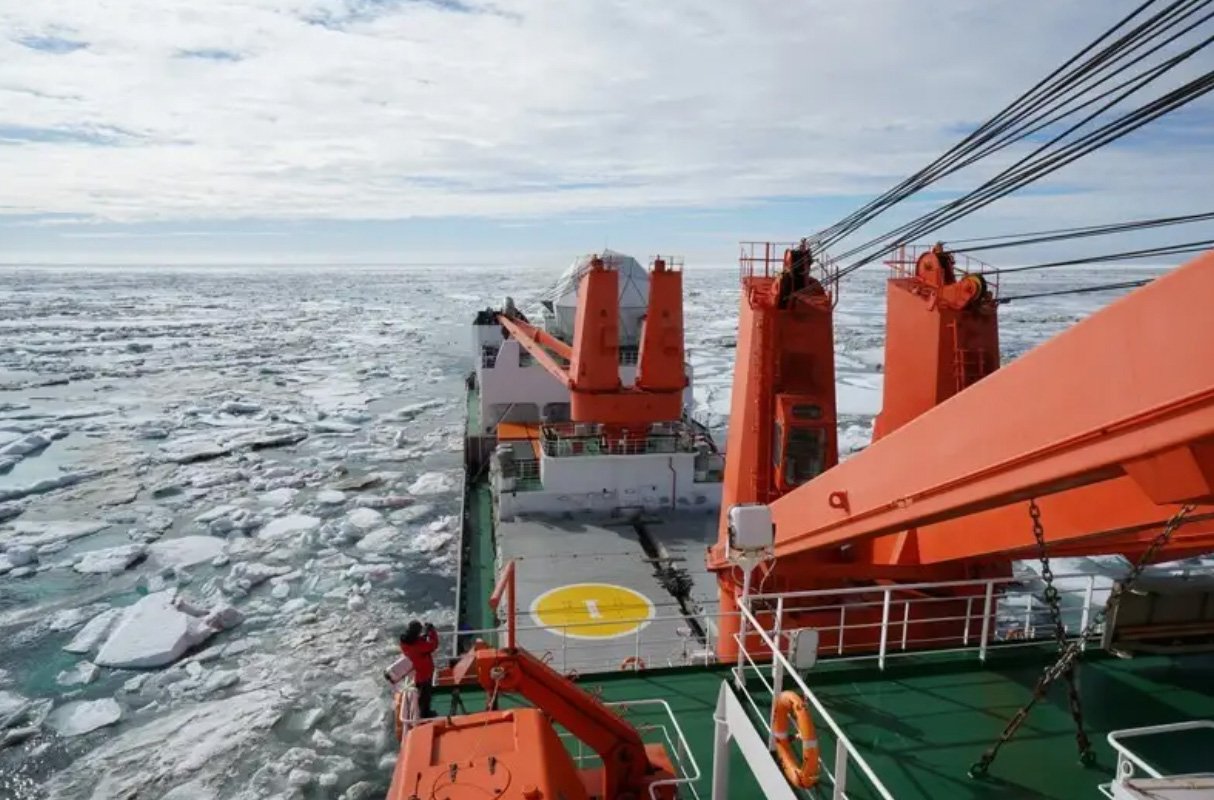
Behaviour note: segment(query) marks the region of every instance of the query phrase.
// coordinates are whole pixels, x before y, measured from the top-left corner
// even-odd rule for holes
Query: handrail
[[[778,645],[774,642],[745,605],[739,609],[749,624],[760,637],[771,652],[773,669],[779,669],[794,682],[804,697],[814,708],[819,718],[835,735],[836,747],[843,746],[849,758],[853,759],[861,772],[869,781],[874,791],[884,800],[894,800],[893,796],[877,776],[870,765],[819,700],[804,682],[797,670],[787,659]],[[846,761],[836,758],[835,765],[838,774],[841,761],[846,768]],[[837,774],[832,777],[837,785],[840,779]]]
[[[1135,766],[1153,778],[1161,778],[1165,776],[1132,751],[1121,739],[1153,735],[1187,730],[1214,729],[1214,720],[1195,720],[1186,722],[1156,725],[1112,731],[1107,736],[1107,740],[1112,748],[1118,753],[1118,762],[1116,772],[1116,780],[1120,783],[1133,777]]]
[[[913,583],[902,583],[877,586],[845,587],[834,589],[807,590],[781,593],[753,594],[749,596],[751,601],[785,599],[871,593],[891,589],[897,591],[904,591],[967,586],[982,586],[989,583],[994,584],[1026,583],[1036,578],[1035,574],[1030,576],[1014,576]],[[1094,573],[1063,573],[1054,575],[1054,581],[1066,579],[1085,579],[1093,577],[1109,577]],[[1206,568],[1197,568],[1190,570],[1196,574],[1205,574]],[[1208,569],[1214,573],[1214,566]],[[1110,581],[1117,580],[1109,576]]]
[[[489,607],[496,612],[500,603],[503,593],[508,594],[507,625],[507,648],[513,651],[516,647],[516,605],[515,582],[515,564],[512,559],[506,565],[489,599]]]

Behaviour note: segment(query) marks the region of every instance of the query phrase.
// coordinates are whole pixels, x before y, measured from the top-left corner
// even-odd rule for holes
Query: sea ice
[[[359,507],[347,513],[343,528],[346,532],[354,536],[361,536],[383,524],[383,517],[377,510]]]
[[[390,526],[383,526],[367,534],[356,544],[359,549],[368,552],[382,552],[395,547],[399,533],[397,529]]]
[[[316,498],[317,502],[323,505],[337,505],[341,504],[345,501],[346,497],[345,493],[337,490],[327,489],[317,493]]]
[[[59,520],[49,521],[19,520],[11,524],[12,529],[19,537],[19,543],[35,547],[47,544],[70,541],[96,533],[110,526],[109,522],[77,520]]]
[[[189,535],[155,542],[148,546],[148,555],[159,565],[181,568],[188,567],[213,560],[225,552],[226,546],[223,540],[211,536],[199,535]]]
[[[277,539],[314,530],[321,524],[321,520],[313,516],[302,514],[292,514],[272,520],[260,529],[257,534],[259,538],[268,539]]]
[[[173,662],[187,651],[216,633],[217,629],[177,608],[175,590],[170,589],[145,596],[127,609],[102,646],[95,659],[95,663],[104,666],[124,668],[144,668],[161,666]]]
[[[249,751],[278,719],[286,700],[277,690],[265,689],[185,706],[110,738],[98,748],[77,758],[69,768],[55,775],[46,786],[46,796],[69,800],[120,800],[135,796],[160,796],[174,783],[197,780],[201,786],[203,777],[221,775],[230,765],[230,754]]]
[[[448,474],[436,472],[429,472],[421,475],[409,486],[408,490],[410,494],[418,496],[433,495],[449,492],[454,489],[454,482]]]
[[[122,708],[111,698],[92,701],[78,701],[70,702],[53,710],[47,720],[47,724],[62,736],[69,737],[83,735],[99,728],[117,723],[122,718]]]
[[[114,608],[104,611],[92,618],[73,638],[63,649],[69,653],[84,654],[93,651],[111,630],[123,613],[123,609]]]
[[[123,571],[136,562],[146,557],[147,548],[142,544],[131,544],[100,550],[85,552],[73,566],[74,571],[85,574],[116,574]]]
[[[261,504],[273,507],[282,508],[290,505],[298,490],[286,487],[282,487],[263,493],[258,499]]]
[[[87,661],[81,661],[70,670],[61,671],[57,676],[56,680],[58,684],[66,686],[91,684],[98,677],[100,670],[96,665]]]

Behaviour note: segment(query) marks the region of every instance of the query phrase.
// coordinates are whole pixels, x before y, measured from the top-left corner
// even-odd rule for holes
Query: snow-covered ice
[[[63,646],[63,650],[71,653],[84,654],[94,651],[109,633],[113,627],[122,616],[123,609],[109,609],[98,614],[86,623],[68,644]]]
[[[122,718],[122,710],[118,703],[111,698],[90,701],[74,701],[53,710],[47,720],[48,725],[60,735],[69,737],[82,735],[116,723]]]
[[[101,647],[94,662],[103,666],[126,668],[143,668],[160,666],[173,662],[191,648],[200,644],[219,631],[202,620],[179,610],[176,604],[176,591],[170,589],[146,596],[125,611]]]
[[[144,545],[133,544],[119,546],[102,550],[85,552],[73,566],[74,570],[80,573],[101,574],[115,574],[123,571],[136,562],[145,557],[147,549]]]
[[[261,528],[258,532],[258,537],[265,539],[277,539],[315,530],[320,525],[321,520],[314,516],[303,514],[292,514],[272,520]]]
[[[211,561],[226,551],[226,545],[224,541],[213,536],[190,535],[169,539],[162,539],[147,546],[149,557],[159,565],[177,567],[188,567]]]

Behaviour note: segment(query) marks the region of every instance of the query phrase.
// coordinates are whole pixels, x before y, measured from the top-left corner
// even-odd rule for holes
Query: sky
[[[812,234],[934,157],[1138,4],[1139,0],[359,0],[0,0],[0,263],[503,263],[559,261],[607,246],[633,254],[682,253],[690,263],[729,263],[743,239],[792,239]],[[1214,151],[1214,105],[1206,99],[949,230],[959,237],[1206,211]],[[929,209],[966,184],[962,175],[882,221],[882,228]],[[1085,255],[1156,241],[1130,237],[1080,250]],[[1209,229],[1164,234],[1162,242],[1212,237]],[[1204,52],[1190,64],[1189,75],[1214,67]],[[1013,260],[1058,256],[1058,247]]]

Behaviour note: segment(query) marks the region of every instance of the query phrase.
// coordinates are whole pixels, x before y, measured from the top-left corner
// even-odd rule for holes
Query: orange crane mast
[[[1206,255],[1122,299],[1002,369],[997,369],[997,337],[979,327],[970,340],[996,352],[990,367],[939,399],[943,372],[955,377],[954,365],[936,345],[943,330],[928,314],[980,308],[984,292],[966,277],[950,276],[943,250],[928,253],[934,269],[918,269],[912,281],[888,290],[908,294],[913,302],[890,301],[890,356],[927,333],[927,374],[891,364],[879,437],[864,451],[793,488],[767,483],[766,492],[754,491],[754,474],[768,475],[767,456],[736,442],[775,420],[780,398],[765,388],[764,370],[789,358],[778,342],[763,338],[764,310],[745,280],[732,413],[751,407],[745,428],[731,424],[720,539],[709,555],[709,566],[717,571],[723,612],[736,607],[740,576],[729,558],[728,511],[739,503],[768,503],[774,525],[775,584],[780,590],[818,588],[878,580],[922,581],[1006,573],[1012,560],[1030,554],[1035,544],[1023,505],[1038,497],[1052,552],[1071,555],[1104,552],[1139,553],[1181,503],[1196,503],[1195,522],[1162,557],[1214,551],[1214,332],[1206,305],[1214,293],[1214,253]],[[728,615],[723,615],[720,654],[731,658],[736,650]],[[923,388],[936,386],[936,401]],[[898,394],[910,383],[913,396]]]

